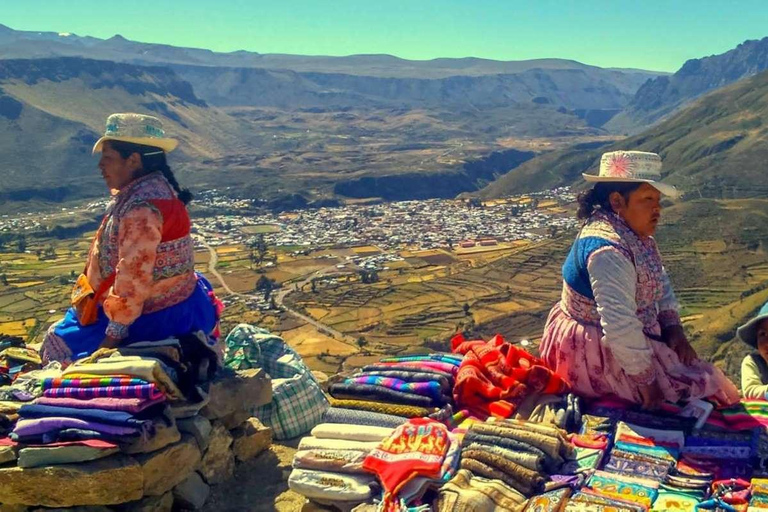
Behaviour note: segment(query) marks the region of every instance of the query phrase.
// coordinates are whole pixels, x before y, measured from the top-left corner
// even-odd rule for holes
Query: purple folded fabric
[[[141,433],[139,429],[132,427],[126,427],[110,425],[95,422],[72,418],[60,417],[47,417],[49,418],[26,419],[18,421],[12,433],[19,437],[41,435],[53,431],[71,428],[86,430],[91,430],[102,433],[118,436],[126,435],[127,436],[136,435]]]
[[[349,378],[344,381],[347,384],[354,384],[371,385],[391,389],[395,391],[415,394],[430,397],[439,400],[444,399],[444,393],[440,383],[435,381],[419,382],[406,382],[399,379],[387,377],[364,375]]]
[[[124,398],[149,398],[154,399],[166,396],[154,383],[145,385],[122,386],[102,387],[70,388],[54,388],[44,390],[43,395],[46,397],[66,397],[87,399],[101,397]]]
[[[148,399],[134,398],[103,397],[88,399],[81,399],[65,397],[40,397],[34,401],[35,404],[40,405],[67,407],[82,409],[96,409],[129,412],[135,414],[140,412],[154,405],[165,402],[165,397],[153,398]]]

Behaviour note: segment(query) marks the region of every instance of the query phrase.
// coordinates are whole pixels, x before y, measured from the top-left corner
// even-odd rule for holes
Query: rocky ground
[[[291,469],[291,464],[299,439],[287,442],[276,442],[267,450],[254,459],[237,466],[234,478],[218,486],[212,488],[212,492],[202,512],[292,512],[318,510],[317,508],[306,504],[306,498],[289,490],[287,482]]]

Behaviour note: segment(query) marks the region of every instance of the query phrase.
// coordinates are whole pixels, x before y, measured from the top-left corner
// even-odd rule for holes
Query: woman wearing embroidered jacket
[[[73,307],[68,310],[63,320],[51,326],[44,340],[41,352],[44,360],[70,361],[90,354],[101,347],[112,347],[136,341],[154,341],[198,331],[212,337],[217,326],[218,306],[210,284],[194,271],[194,251],[190,231],[191,225],[186,205],[193,198],[188,190],[180,188],[166,161],[166,153],[174,149],[178,141],[165,137],[160,120],[154,117],[136,114],[113,114],[108,118],[106,133],[94,146],[93,153],[101,152],[99,168],[113,197],[92,243],[84,271],[73,293]],[[92,314],[88,315],[81,306],[89,301],[93,304]]]
[[[602,155],[599,176],[583,175],[587,181],[597,182],[594,188],[579,198],[579,217],[586,221],[563,266],[564,283],[561,300],[550,312],[540,348],[542,357],[548,366],[571,383],[575,392],[588,397],[613,395],[652,408],[658,406],[662,400],[673,401],[710,397],[720,403],[733,403],[739,399],[738,391],[719,369],[699,359],[686,339],[677,310],[678,305],[653,237],[660,217],[660,194],[676,195],[675,188],[659,182],[662,162],[657,154],[634,151],[616,151]]]

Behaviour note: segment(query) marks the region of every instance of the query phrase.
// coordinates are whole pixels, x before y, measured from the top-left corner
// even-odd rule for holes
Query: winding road
[[[287,295],[292,291],[293,285],[278,290],[273,295],[275,302],[280,309],[305,322],[312,325],[322,333],[328,335],[337,340],[351,345],[356,346],[356,339],[320,322],[315,319],[308,316],[285,305],[284,300]],[[218,261],[218,255],[213,247],[207,244],[203,237],[198,235],[194,238],[209,251],[210,257],[208,264],[208,272],[216,278],[227,293],[238,297],[249,298],[261,298],[261,295],[233,292],[216,268]],[[337,270],[335,265],[317,271],[296,284],[300,290],[314,279],[321,276],[326,273]]]

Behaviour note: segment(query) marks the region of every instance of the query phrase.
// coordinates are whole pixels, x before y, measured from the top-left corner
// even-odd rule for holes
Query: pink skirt
[[[602,341],[603,333],[599,326],[581,324],[564,312],[559,303],[550,311],[539,351],[546,365],[569,382],[576,393],[585,397],[599,397],[612,395],[636,403],[642,403],[638,385],[622,369],[622,362],[614,358],[609,346]],[[676,402],[682,399],[697,399],[708,398],[722,404],[731,404],[739,401],[739,392],[735,385],[715,365],[697,359],[689,367],[681,363],[676,353],[664,343],[648,339],[653,351],[652,365],[658,382],[667,401]]]

